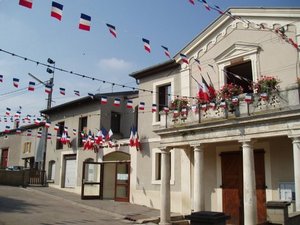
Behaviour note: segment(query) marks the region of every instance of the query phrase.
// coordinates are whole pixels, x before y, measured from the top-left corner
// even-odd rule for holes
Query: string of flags
[[[207,11],[211,11],[212,10],[217,12],[221,15],[225,15],[229,16],[232,20],[240,20],[250,25],[251,21],[250,21],[239,16],[233,16],[230,11],[223,11],[220,7],[216,5],[212,5],[208,4],[206,0],[196,0],[204,6]],[[273,29],[267,28],[262,24],[258,24],[254,23],[259,29],[268,30],[276,34],[279,34],[281,38],[283,38],[286,42],[290,44],[298,50],[300,49],[298,43],[291,38],[288,38],[281,29]],[[62,20],[63,13],[63,9],[64,9],[63,5],[57,2],[53,1],[52,0],[52,4],[50,16],[60,21]],[[92,16],[82,13],[81,13],[79,21],[79,25],[78,27],[80,30],[89,31],[91,30],[91,26]],[[116,26],[112,25],[113,24],[106,23],[108,30],[114,38],[117,38]],[[19,5],[26,7],[31,9],[33,5],[33,0],[19,0]],[[144,44],[144,48],[146,52],[151,53],[150,40],[143,37],[142,40]],[[170,53],[167,46],[161,45],[162,49],[164,50],[164,54],[170,59]],[[188,61],[184,60],[187,59],[182,54],[181,58],[184,62],[188,64]],[[188,0],[193,5],[195,5],[195,0]]]

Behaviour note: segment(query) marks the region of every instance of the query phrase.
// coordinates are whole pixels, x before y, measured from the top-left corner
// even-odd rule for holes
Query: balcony
[[[275,112],[282,111],[288,111],[300,108],[300,88],[298,84],[292,84],[282,91],[273,95],[269,96],[265,99],[257,94],[253,94],[253,98],[251,103],[247,103],[245,100],[246,94],[242,94],[238,96],[238,103],[229,105],[227,101],[227,107],[219,103],[214,104],[207,104],[206,106],[200,105],[197,106],[196,110],[188,109],[186,113],[179,112],[174,114],[174,110],[167,113],[163,112],[160,112],[161,117],[160,124],[154,129],[160,129],[180,127],[199,124],[205,124],[224,121],[233,120],[238,120],[242,118],[253,117],[259,115],[269,115]]]

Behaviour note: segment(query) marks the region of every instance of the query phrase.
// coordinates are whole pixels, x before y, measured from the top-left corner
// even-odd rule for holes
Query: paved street
[[[69,224],[88,225],[100,224],[107,225],[113,224],[115,225],[128,224],[133,223],[123,219],[124,217],[117,215],[119,214],[110,213],[106,211],[97,210],[90,207],[72,202],[66,199],[44,194],[31,188],[27,188],[4,186],[0,186],[0,225],[65,225]]]

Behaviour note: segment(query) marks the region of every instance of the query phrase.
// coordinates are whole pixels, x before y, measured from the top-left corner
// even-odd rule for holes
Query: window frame
[[[65,121],[61,121],[61,122],[56,123],[59,125],[59,129],[57,131],[57,136],[58,136],[62,137],[63,131],[64,133]],[[63,145],[61,141],[61,140],[56,139],[56,150],[61,150],[63,149]]]
[[[83,116],[79,118],[78,125],[78,147],[83,147],[83,141],[82,143],[83,138],[81,134],[81,132],[85,130],[85,132],[87,132],[88,116]],[[86,126],[83,125],[83,120],[86,120]]]

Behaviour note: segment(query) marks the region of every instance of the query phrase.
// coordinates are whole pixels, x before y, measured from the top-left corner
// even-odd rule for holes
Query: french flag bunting
[[[32,130],[28,129],[27,132],[27,136],[32,136]]]
[[[80,94],[78,90],[74,90],[74,94],[78,96],[80,96]]]
[[[14,116],[15,118],[19,118],[21,114],[21,111],[17,111]]]
[[[166,105],[163,109],[164,112],[167,113],[169,112],[169,109]]]
[[[91,17],[85,14],[81,13],[81,15],[79,25],[79,29],[87,31],[90,31],[91,21]]]
[[[52,17],[53,17],[61,21],[62,17],[63,7],[63,5],[53,1],[52,3],[51,16]]]
[[[42,133],[43,132],[39,131],[37,133],[37,138],[41,138],[42,137]]]
[[[75,129],[73,129],[73,135],[77,135],[77,130]]]
[[[114,101],[113,105],[118,107],[119,105],[120,107],[120,98],[115,98]]]
[[[195,1],[193,0],[189,0],[190,3],[194,5],[195,5]]]
[[[50,121],[46,121],[45,123],[45,127],[49,128],[51,126],[51,122]]]
[[[54,128],[54,130],[58,131],[60,127],[59,124],[56,124]]]
[[[107,23],[106,25],[108,28],[110,33],[116,38],[117,36],[117,34],[115,26],[112,25]]]
[[[17,78],[13,78],[13,86],[17,88],[19,87],[19,79]]]
[[[245,102],[248,104],[252,103],[253,102],[253,98],[251,94],[246,94],[245,98]]]
[[[145,108],[145,102],[140,102],[139,105],[139,110],[144,110]]]
[[[135,143],[134,144],[134,139],[135,131],[136,133],[135,127],[131,127],[130,129],[130,133],[129,144],[132,148],[133,147]]]
[[[3,75],[0,75],[0,81],[2,84],[3,80]]]
[[[65,95],[65,88],[59,88],[60,92],[61,95]]]
[[[106,136],[106,140],[111,140],[111,138],[113,135],[113,133],[111,129],[110,129]]]
[[[5,133],[9,133],[10,129],[10,126],[6,125],[8,126],[5,126]]]
[[[205,8],[209,11],[210,11],[210,7],[206,1],[207,0],[201,0]]]
[[[215,5],[215,8],[214,9],[219,12],[219,14],[223,15],[224,13],[225,12],[221,10],[219,6]]]
[[[170,55],[170,53],[167,47],[163,46],[161,46],[164,50],[165,55],[169,58],[171,58]]]
[[[7,107],[6,110],[6,115],[9,116],[10,116],[11,110],[12,109]]]
[[[16,131],[17,134],[21,134],[21,129],[19,128],[17,128]]]
[[[52,91],[52,86],[50,84],[46,84],[45,87],[45,93],[46,93],[50,94]]]
[[[127,108],[132,109],[133,107],[133,101],[132,100],[128,100],[126,106]]]
[[[101,96],[101,104],[106,104],[108,100],[106,96]]]
[[[144,44],[144,48],[149,54],[151,52],[150,41],[144,38],[142,38],[142,40]]]
[[[35,124],[38,125],[41,123],[41,118],[36,118],[35,120]]]
[[[64,128],[64,132],[68,132],[68,127],[65,126]]]
[[[156,104],[152,104],[152,113],[155,112],[157,112],[157,105]]]
[[[28,90],[29,91],[34,91],[35,87],[35,82],[30,81],[29,83]]]
[[[52,138],[52,134],[50,132],[49,134],[48,132],[47,137],[48,140]]]
[[[20,0],[19,3],[19,5],[29,8],[32,8],[33,0]]]
[[[189,61],[186,55],[181,53],[180,54],[181,59],[184,63],[189,64]]]

